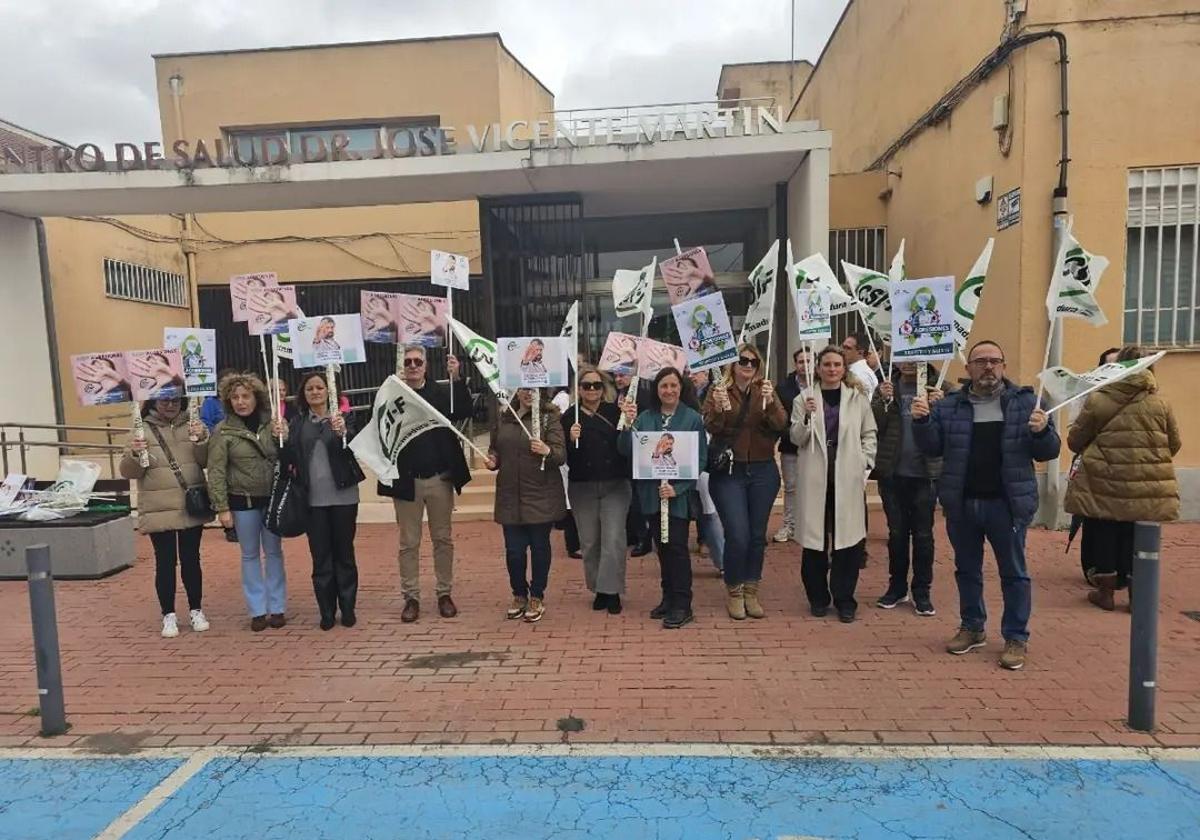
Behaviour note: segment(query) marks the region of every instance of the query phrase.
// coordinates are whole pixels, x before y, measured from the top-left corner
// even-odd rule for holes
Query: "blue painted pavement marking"
[[[77,760],[59,759],[8,759],[0,757],[0,840],[63,840],[67,838],[90,838],[135,804],[182,763],[182,759],[136,759],[124,758]]]
[[[459,757],[278,757],[247,755],[215,758],[125,836],[134,840],[181,836],[255,840],[266,838],[520,838],[524,840],[605,838],[673,840],[764,840],[788,837],[853,838],[1053,838],[1112,840],[1117,837],[1196,838],[1200,833],[1200,761],[898,758],[893,759],[519,756]]]

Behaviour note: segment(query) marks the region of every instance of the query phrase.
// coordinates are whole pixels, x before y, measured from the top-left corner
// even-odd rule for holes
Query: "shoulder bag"
[[[211,520],[215,514],[212,508],[206,484],[188,486],[185,481],[180,468],[158,427],[151,424],[147,424],[160,446],[176,479],[184,493],[185,509],[189,516],[206,520]]]

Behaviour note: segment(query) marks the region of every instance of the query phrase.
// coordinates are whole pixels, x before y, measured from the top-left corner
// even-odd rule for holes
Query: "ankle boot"
[[[1113,611],[1115,607],[1114,596],[1116,579],[1117,575],[1114,573],[1096,574],[1092,576],[1096,589],[1088,593],[1088,600],[1094,605],[1106,611]]]
[[[748,581],[743,584],[744,604],[745,614],[751,618],[760,619],[765,617],[765,611],[758,597],[760,581]]]
[[[735,586],[727,586],[727,610],[730,617],[736,620],[744,620],[747,615],[746,605],[744,597],[744,587],[741,583]]]

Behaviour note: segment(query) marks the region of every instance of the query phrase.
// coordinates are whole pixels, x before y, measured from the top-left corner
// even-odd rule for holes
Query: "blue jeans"
[[[947,518],[947,535],[955,553],[956,577],[960,600],[960,622],[963,629],[980,632],[985,629],[987,616],[984,600],[983,573],[983,546],[985,538],[992,548],[996,558],[1001,584],[1004,608],[1000,629],[1004,640],[1028,641],[1028,624],[1031,613],[1031,582],[1027,572],[1025,553],[1026,527],[1014,524],[1006,499],[994,499],[965,499],[960,517]]]
[[[714,513],[712,514],[701,514],[697,522],[698,539],[707,549],[710,561],[718,572],[724,572],[723,562],[725,541],[724,530],[719,515]]]
[[[544,598],[551,562],[550,534],[553,523],[536,524],[502,525],[506,560],[512,594],[517,597]],[[527,580],[527,551],[532,580]]]
[[[264,513],[260,508],[242,511],[232,511],[236,533],[241,550],[241,564],[243,591],[250,617],[272,614],[284,614],[286,609],[286,577],[281,538],[263,527]],[[265,556],[265,577],[260,554]]]
[[[724,580],[727,585],[735,586],[748,581],[756,582],[761,580],[767,537],[766,532],[771,509],[780,489],[780,475],[774,460],[735,463],[732,471],[710,475],[709,488],[724,529],[725,543],[723,560]]]

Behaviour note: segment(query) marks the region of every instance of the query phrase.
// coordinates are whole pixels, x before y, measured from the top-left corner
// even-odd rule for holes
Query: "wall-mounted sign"
[[[392,128],[379,134],[373,151],[352,150],[350,138],[341,132],[292,133],[300,151],[293,151],[282,131],[277,136],[264,132],[258,140],[244,145],[224,138],[175,141],[168,150],[158,141],[115,143],[111,148],[88,142],[75,147],[56,145],[32,145],[22,149],[4,148],[0,158],[0,172],[41,173],[123,171],[167,169],[238,168],[508,151],[613,145],[626,146],[696,139],[783,133],[783,112],[779,107],[750,106],[699,111],[581,118],[566,123],[555,120],[517,120],[504,124],[404,128]]]
[[[1020,222],[1021,214],[1021,189],[1017,187],[1001,195],[997,200],[997,230],[1003,230]]]

